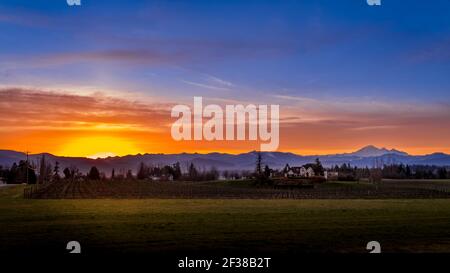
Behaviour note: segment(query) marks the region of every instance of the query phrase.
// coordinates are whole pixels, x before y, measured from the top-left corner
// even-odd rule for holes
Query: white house
[[[312,167],[308,167],[308,169],[306,169],[306,171],[305,176],[308,177],[313,177],[315,174],[314,169],[313,171]]]
[[[306,167],[303,166],[299,167],[289,167],[287,171],[285,172],[284,176],[287,177],[311,177],[315,176],[315,173],[312,167],[304,168]]]

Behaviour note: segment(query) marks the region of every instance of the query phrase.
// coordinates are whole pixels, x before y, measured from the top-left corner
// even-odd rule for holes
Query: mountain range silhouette
[[[190,153],[168,154],[142,154],[121,156],[93,159],[82,157],[70,157],[58,156],[47,153],[33,154],[29,155],[30,160],[37,163],[43,155],[52,164],[58,161],[62,169],[72,165],[77,167],[83,172],[87,172],[92,166],[96,166],[101,171],[109,174],[113,168],[117,171],[131,169],[134,173],[141,162],[154,166],[172,164],[180,162],[182,168],[186,168],[191,162],[199,168],[207,169],[214,167],[220,170],[254,170],[257,151],[246,152],[248,153],[232,154],[214,152],[206,154]],[[368,145],[356,151],[351,153],[320,155],[300,155],[288,152],[262,152],[263,163],[268,165],[272,168],[281,168],[288,164],[291,166],[299,166],[304,164],[314,162],[315,158],[319,158],[325,167],[344,164],[344,163],[360,167],[373,167],[385,164],[433,165],[440,166],[450,166],[450,155],[442,153],[436,153],[425,155],[410,155],[405,152],[394,149],[379,148],[372,145]],[[26,159],[26,153],[9,150],[0,150],[0,165],[9,167],[15,162]]]

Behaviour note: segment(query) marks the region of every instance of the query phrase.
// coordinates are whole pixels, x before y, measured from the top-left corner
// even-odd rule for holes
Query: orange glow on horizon
[[[93,136],[91,137],[81,137],[70,140],[65,144],[64,144],[62,149],[56,152],[57,155],[66,156],[86,157],[93,158],[102,158],[110,156],[122,156],[130,154],[136,154],[140,152],[136,147],[132,141],[122,138],[117,137],[101,136]]]
[[[152,134],[125,132],[110,132],[104,135],[90,136],[85,132],[81,135],[67,135],[61,134],[58,138],[58,133],[50,133],[46,134],[33,134],[29,136],[37,141],[27,143],[23,140],[28,138],[27,137],[9,140],[9,145],[2,145],[1,149],[7,149],[19,151],[29,151],[32,153],[40,153],[47,152],[59,156],[99,158],[103,158],[111,156],[120,156],[142,154],[148,153],[152,154],[161,153],[169,154],[186,153],[196,153],[203,154],[217,152],[221,153],[236,154],[245,153],[259,149],[259,143],[247,141],[175,141],[170,138],[170,135],[158,134]],[[372,144],[380,148],[385,147],[389,150],[393,148],[414,155],[430,154],[436,152],[442,152],[450,154],[450,149],[445,147],[402,147],[369,142],[349,146],[339,149],[328,146],[313,148],[315,147],[300,147],[286,143],[280,146],[279,152],[289,152],[301,155],[318,155],[351,153],[367,145]],[[58,139],[61,143],[54,145],[51,139]],[[41,143],[40,139],[48,139],[51,141]]]
[[[259,150],[260,143],[256,141],[175,141],[171,138],[170,125],[175,120],[170,117],[170,105],[158,104],[144,104],[116,98],[73,95],[40,91],[14,90],[0,91],[0,149],[4,149],[37,153],[47,152],[59,156],[102,157],[152,153],[209,153],[214,152],[236,154]],[[345,114],[343,110],[338,109],[331,113],[317,113],[323,115],[328,114],[329,118],[301,120],[297,117],[303,117],[306,113],[294,112],[286,114],[296,119],[286,118],[280,124],[280,145],[278,151],[295,153],[302,155],[318,155],[348,153],[353,152],[367,145],[397,149],[413,155],[428,154],[436,152],[450,153],[450,127],[441,125],[448,121],[448,113],[444,111],[440,112],[433,109],[421,118],[400,113],[396,115],[380,112],[355,115]],[[313,110],[307,113],[312,116]]]

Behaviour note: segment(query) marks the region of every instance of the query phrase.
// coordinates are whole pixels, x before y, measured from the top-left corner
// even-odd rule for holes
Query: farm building
[[[325,179],[329,180],[330,179],[337,179],[339,175],[338,172],[334,171],[324,171],[324,175]]]
[[[305,166],[297,167],[291,167],[287,166],[287,168],[285,168],[284,176],[287,177],[311,177],[315,176],[315,173],[312,167],[304,165]]]

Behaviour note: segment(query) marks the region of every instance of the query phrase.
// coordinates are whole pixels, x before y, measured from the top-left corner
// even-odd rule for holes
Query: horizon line
[[[406,156],[424,156],[436,154],[441,154],[450,155],[444,152],[440,152],[438,151],[430,153],[422,154],[411,154],[394,148],[390,149],[383,147],[380,148],[374,145],[367,145],[356,150],[348,152],[339,153],[317,154],[300,154],[295,152],[289,151],[262,151],[252,150],[245,152],[237,152],[239,153],[214,151],[206,152],[187,152],[183,151],[178,153],[154,153],[148,152],[132,154],[108,156],[102,157],[80,156],[60,155],[53,153],[47,152],[43,152],[29,153],[30,156],[37,155],[48,154],[53,156],[71,158],[79,158],[90,159],[94,160],[121,157],[131,156],[146,155],[169,155],[192,154],[205,155],[212,154],[216,154],[239,155],[246,154],[255,152],[268,153],[280,153],[293,154],[299,156],[314,156],[321,157],[319,156],[342,155],[346,155],[354,153],[364,148],[372,146],[378,149],[386,149],[390,151],[394,150],[398,152],[406,153]],[[0,149],[0,151],[7,151],[25,154],[26,155],[27,151],[22,151],[7,149]],[[377,156],[367,156],[370,157],[379,157]],[[392,153],[385,153],[388,154],[394,154]]]

